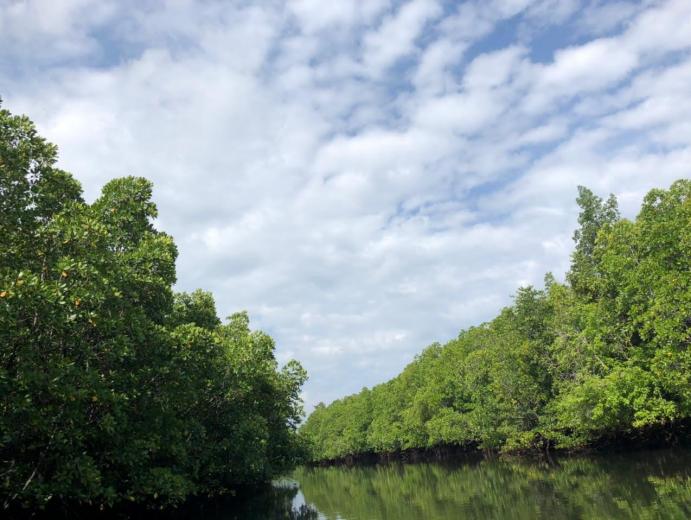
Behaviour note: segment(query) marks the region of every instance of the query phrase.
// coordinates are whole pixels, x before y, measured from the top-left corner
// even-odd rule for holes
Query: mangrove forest
[[[580,210],[570,269],[562,283],[548,272],[543,288],[521,287],[512,302],[491,321],[465,330],[447,344],[432,344],[421,352],[398,376],[385,383],[325,405],[319,404],[299,432],[308,440],[313,462],[344,460],[375,454],[382,455],[457,447],[508,452],[579,448],[606,443],[669,444],[687,438],[691,399],[691,180],[679,180],[667,189],[653,189],[646,196],[635,220],[621,219],[614,195],[604,200],[585,187],[580,187],[577,200]]]
[[[292,468],[303,450],[295,430],[303,413],[299,392],[307,374],[295,360],[278,367],[272,337],[250,329],[247,313],[237,313],[223,323],[217,316],[213,296],[200,290],[189,293],[174,293],[176,248],[172,238],[152,225],[158,211],[152,201],[152,184],[143,178],[125,177],[106,183],[99,198],[90,205],[83,200],[80,184],[68,173],[55,167],[57,148],[40,137],[30,119],[2,110],[0,114],[0,496],[5,509],[36,509],[51,503],[70,502],[105,508],[120,503],[143,503],[159,507],[176,504],[190,496],[216,496],[231,493],[241,487],[265,482]]]
[[[627,471],[575,459],[556,472],[496,460],[451,471],[437,466],[365,468],[350,473],[341,468],[313,468],[315,464],[440,453],[544,453],[588,447],[639,445],[672,446],[688,438],[691,392],[691,181],[683,179],[648,193],[635,220],[622,219],[614,195],[605,200],[583,186],[578,191],[579,216],[571,265],[562,282],[548,273],[541,288],[523,286],[494,320],[465,330],[446,344],[430,344],[394,379],[325,405],[321,402],[305,421],[300,391],[308,375],[296,360],[279,367],[272,337],[250,328],[249,314],[241,312],[220,320],[212,294],[201,290],[185,293],[175,292],[177,248],[172,238],[157,228],[151,182],[139,177],[120,177],[107,183],[92,204],[85,201],[79,181],[56,166],[57,148],[39,136],[32,121],[3,109],[0,115],[0,496],[5,512],[35,511],[62,504],[106,510],[127,505],[159,510],[195,499],[232,498],[298,470],[294,475],[321,510],[343,519],[375,511],[392,519],[418,489],[419,517],[453,517],[455,486],[466,487],[464,503],[475,513],[512,510],[515,506],[488,494],[487,487],[510,478],[523,515],[530,517],[530,481],[562,491],[578,472],[592,473],[594,481],[623,478]],[[665,455],[672,476],[647,489],[640,506],[656,513],[659,503],[646,499],[666,490],[677,499],[667,511],[685,515],[682,503],[688,481],[673,455]],[[292,514],[292,500],[302,496],[291,483],[280,485],[280,519]],[[317,511],[302,502],[295,518],[317,518]],[[653,478],[667,473],[646,463],[640,466]],[[393,478],[402,480],[396,489],[386,491]],[[616,507],[612,501],[602,501],[602,509]],[[581,508],[580,498],[568,507]]]

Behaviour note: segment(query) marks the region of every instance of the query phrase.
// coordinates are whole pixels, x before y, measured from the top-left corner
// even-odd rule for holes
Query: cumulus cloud
[[[255,324],[277,338],[279,359],[300,358],[312,376],[303,393],[309,406],[376,384],[397,373],[424,345],[454,337],[461,328],[492,318],[521,284],[540,284],[546,271],[560,275],[567,269],[577,211],[574,201],[577,184],[619,196],[625,216],[633,216],[646,190],[689,175],[691,160],[691,108],[687,93],[691,78],[691,4],[684,0],[630,2],[519,0],[448,2],[429,0],[270,1],[261,3],[178,0],[167,4],[86,0],[56,2],[30,0],[0,5],[0,94],[9,110],[30,114],[46,137],[60,146],[61,166],[75,173],[91,200],[107,180],[118,175],[143,175],[154,180],[160,227],[173,234],[179,246],[178,289],[212,289],[222,315],[247,308]]]
[[[378,28],[365,35],[364,40],[363,60],[367,66],[375,75],[394,64],[399,59],[413,52],[416,41],[427,24],[441,14],[441,6],[436,0],[412,0],[400,7],[398,11],[385,19]]]
[[[34,61],[33,65],[53,64],[81,58],[87,58],[99,53],[100,46],[92,31],[102,28],[117,12],[116,4],[109,0],[95,3],[90,0],[66,0],[58,2],[50,0],[35,0],[27,2],[14,0],[9,0],[0,7],[0,41],[2,45],[5,66],[10,65],[10,57],[20,57],[29,61]]]
[[[385,11],[391,8],[391,2],[387,0],[369,0],[365,2],[357,0],[344,0],[337,2],[330,2],[326,3],[320,0],[296,0],[288,4],[288,8],[298,20],[299,28],[306,33],[312,33],[332,29],[336,27],[343,27],[350,28],[354,25],[367,26],[371,24]]]

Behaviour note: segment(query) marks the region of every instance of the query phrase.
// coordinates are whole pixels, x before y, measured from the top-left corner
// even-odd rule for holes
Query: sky
[[[546,271],[561,279],[567,271],[578,210],[574,201],[580,184],[603,196],[616,194],[624,217],[634,218],[646,191],[691,175],[691,0],[648,1],[566,0],[361,0],[225,1],[203,0],[0,0],[0,92],[4,108],[31,116],[42,135],[60,147],[59,165],[80,179],[88,201],[113,177],[133,175],[151,178],[160,215],[155,225],[174,236],[179,249],[177,290],[212,290],[220,316],[247,309],[253,326],[274,336],[278,360],[299,359],[310,374],[303,395],[307,409],[392,378],[428,344],[452,340],[460,330],[493,318],[521,285],[541,285]]]

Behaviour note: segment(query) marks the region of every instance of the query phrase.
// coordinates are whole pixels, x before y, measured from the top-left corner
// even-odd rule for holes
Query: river
[[[522,458],[484,458],[479,456],[434,463],[391,463],[367,466],[300,468],[261,492],[254,492],[224,501],[201,502],[157,515],[150,512],[140,517],[149,520],[167,519],[180,520],[390,520],[533,519],[642,519],[691,520],[691,448],[557,457],[551,461]]]
[[[452,463],[392,463],[374,466],[311,468],[299,468],[288,478],[276,482],[270,496],[257,499],[261,506],[247,503],[243,510],[220,512],[219,518],[267,519],[272,518],[347,520],[389,519],[393,520],[500,519],[577,519],[691,519],[691,449],[675,449],[601,455],[561,457],[551,462],[513,458],[470,458]]]

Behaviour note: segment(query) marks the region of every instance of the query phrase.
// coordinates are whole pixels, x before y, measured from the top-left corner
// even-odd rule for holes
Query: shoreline
[[[459,461],[465,459],[469,462],[478,462],[490,458],[519,458],[527,460],[538,459],[550,462],[553,457],[635,452],[649,450],[691,447],[691,417],[667,424],[629,432],[620,432],[601,437],[594,442],[581,446],[565,448],[555,447],[552,442],[540,448],[506,450],[496,449],[482,449],[477,441],[463,444],[441,444],[430,447],[419,447],[383,452],[370,451],[347,455],[340,457],[304,463],[305,467],[356,466],[366,466],[398,462],[405,463]]]

